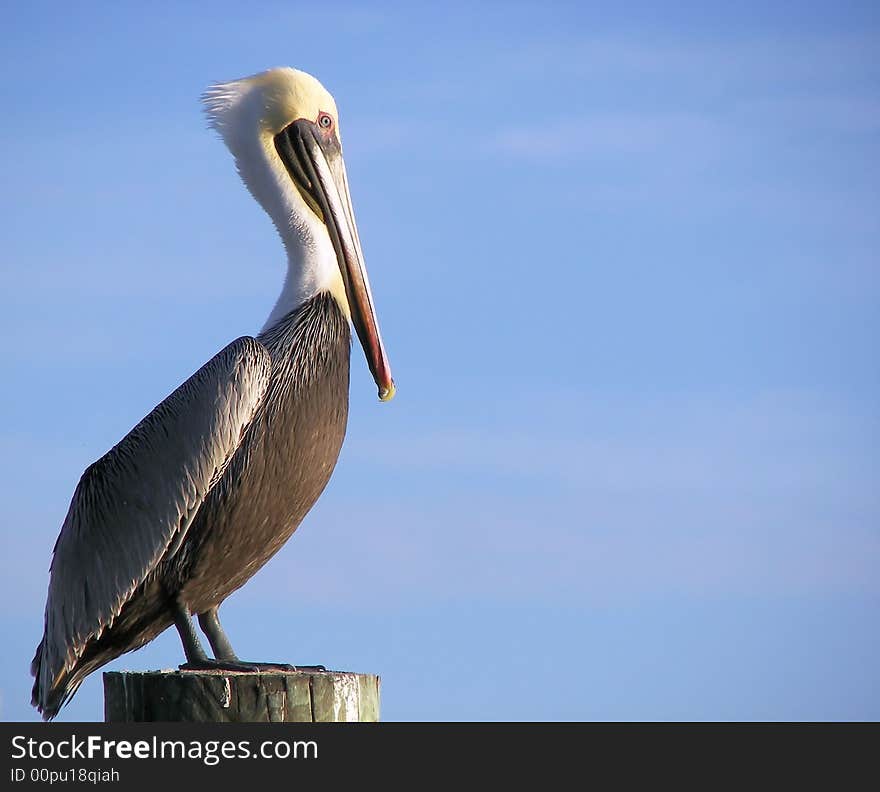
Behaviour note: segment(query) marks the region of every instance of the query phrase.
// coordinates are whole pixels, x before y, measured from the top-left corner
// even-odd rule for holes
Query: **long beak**
[[[328,138],[310,121],[300,119],[289,126],[276,137],[276,147],[288,170],[306,199],[323,219],[328,229],[340,269],[353,323],[362,346],[372,375],[378,387],[380,400],[387,401],[394,397],[395,389],[386,353],[381,338],[359,238],[353,212],[344,163],[338,141],[335,136]]]

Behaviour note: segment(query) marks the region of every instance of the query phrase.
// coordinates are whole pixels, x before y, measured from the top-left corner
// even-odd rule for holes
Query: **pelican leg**
[[[201,627],[208,639],[214,653],[215,658],[222,660],[239,661],[228,638],[219,621],[218,608],[216,606],[198,615],[198,619]]]
[[[268,671],[294,672],[298,671],[315,672],[326,671],[323,665],[308,666],[295,666],[290,664],[240,661],[232,648],[231,644],[220,623],[217,606],[198,615],[199,623],[208,638],[216,659],[208,658],[198,637],[189,612],[185,605],[178,598],[175,602],[175,622],[183,644],[187,662],[178,667],[182,670],[220,670],[245,672]]]
[[[203,662],[208,659],[194,626],[188,609],[178,597],[174,599],[174,622],[182,642],[184,651],[188,664]]]
[[[183,644],[187,662],[178,667],[182,670],[200,671],[205,670],[221,670],[251,672],[259,670],[255,665],[240,662],[236,660],[214,659],[208,658],[199,638],[187,606],[177,597],[174,602],[174,620]],[[226,638],[227,648],[231,649]],[[211,639],[212,649],[215,641]]]
[[[241,666],[242,670],[263,671],[279,671],[290,672],[301,671],[314,672],[326,670],[324,666],[295,666],[290,664],[262,662],[241,661],[235,653],[228,638],[219,620],[218,607],[214,607],[200,614],[198,618],[201,627],[208,639],[218,661],[222,661],[225,667],[233,663]]]

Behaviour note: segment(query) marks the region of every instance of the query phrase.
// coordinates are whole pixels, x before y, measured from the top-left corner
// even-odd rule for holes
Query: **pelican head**
[[[333,98],[314,76],[289,68],[276,68],[247,78],[214,85],[205,92],[203,100],[210,123],[218,131],[233,156],[244,183],[272,219],[281,236],[288,253],[288,274],[282,294],[266,326],[270,325],[292,308],[320,291],[330,291],[354,325],[383,402],[393,398],[395,389],[379,329],[352,206],[342,151],[338,112]]]

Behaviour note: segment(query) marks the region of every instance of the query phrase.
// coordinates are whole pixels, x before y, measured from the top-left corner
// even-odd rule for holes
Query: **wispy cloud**
[[[347,449],[333,485],[286,548],[239,596],[248,599],[295,596],[298,600],[369,604],[383,597],[436,600],[476,597],[583,601],[614,600],[681,592],[731,594],[796,594],[856,591],[880,593],[875,571],[880,561],[880,538],[875,529],[880,502],[869,470],[876,423],[849,405],[787,391],[745,400],[687,399],[605,405],[576,394],[525,400],[548,405],[516,433],[513,415],[525,407],[515,399],[500,407],[499,430],[451,428],[433,435],[358,437]],[[48,554],[69,497],[70,454],[50,471],[41,473],[44,451],[37,440],[14,446],[17,471],[3,474],[10,482],[51,473],[46,499],[19,505],[10,517],[31,530],[8,535],[2,584],[25,594],[36,614],[45,589]],[[382,484],[375,487],[358,483],[378,469]]]
[[[690,157],[720,151],[727,130],[715,118],[697,113],[620,113],[608,114],[599,113],[575,119],[553,121],[504,129],[497,133],[493,144],[500,152],[531,160],[601,158],[607,156],[654,155],[673,152]]]
[[[452,430],[427,437],[372,438],[349,449],[347,495],[332,494],[288,551],[254,584],[256,597],[275,593],[348,601],[387,597],[442,599],[463,597],[613,600],[673,593],[796,595],[854,591],[879,593],[874,569],[880,560],[880,539],[873,527],[880,504],[868,473],[870,420],[845,406],[788,392],[740,402],[688,400],[610,409],[582,399],[565,410],[559,401],[551,414],[531,414],[529,427],[516,434],[504,416],[498,431]],[[378,465],[397,472],[382,474],[382,480],[401,479],[400,487],[388,492],[354,486],[360,469],[366,471]],[[437,482],[426,503],[422,482]],[[368,522],[349,519],[354,514],[370,514]],[[381,444],[380,460],[372,451]]]
[[[803,525],[799,515],[768,514],[763,504],[700,503],[701,518],[671,510],[654,496],[637,505],[607,498],[599,506],[594,490],[585,491],[580,518],[573,502],[565,514],[516,501],[458,497],[429,509],[405,503],[385,506],[361,502],[358,507],[370,509],[371,521],[351,526],[350,508],[326,507],[240,596],[258,602],[269,597],[311,602],[331,602],[365,605],[385,600],[427,601],[527,599],[548,602],[619,602],[673,594],[741,596],[794,596],[878,592],[875,571],[880,559],[880,538],[867,528]],[[609,522],[596,518],[597,504]]]
[[[587,112],[573,118],[549,119],[501,128],[494,134],[490,148],[499,153],[531,161],[574,160],[641,157],[640,166],[653,160],[655,165],[696,163],[702,165],[712,159],[721,161],[741,157],[744,153],[766,150],[783,142],[796,145],[808,141],[825,141],[823,136],[834,135],[846,140],[856,135],[868,141],[880,130],[880,103],[871,97],[819,95],[810,97],[796,96],[744,100],[719,108],[675,112],[640,109],[631,111]]]
[[[588,36],[560,34],[544,40],[532,40],[522,47],[498,54],[504,67],[517,74],[535,72],[535,64],[540,64],[542,71],[562,77],[605,78],[609,75],[638,76],[653,82],[671,78],[722,86],[733,80],[751,79],[757,74],[767,76],[766,88],[771,89],[780,83],[818,75],[822,80],[848,75],[855,69],[878,70],[875,55],[880,38],[876,33],[848,33],[820,35],[798,34],[763,36],[759,35],[716,37],[706,34],[701,38],[656,34],[649,36],[635,34],[624,38],[612,34]]]

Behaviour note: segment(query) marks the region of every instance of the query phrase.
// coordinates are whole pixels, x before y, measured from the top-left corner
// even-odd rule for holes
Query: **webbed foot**
[[[327,669],[322,665],[297,666],[284,663],[258,662],[252,662],[240,660],[222,660],[206,658],[188,662],[178,666],[181,671],[227,671],[251,673],[264,671],[269,672],[273,671],[290,673],[299,672],[323,672]]]

